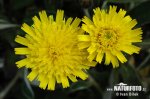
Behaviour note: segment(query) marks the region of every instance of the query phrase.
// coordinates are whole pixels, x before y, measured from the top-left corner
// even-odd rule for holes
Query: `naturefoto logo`
[[[128,85],[123,83],[119,83],[119,84],[116,85],[118,86],[114,86],[114,91],[142,91],[142,86],[128,86]]]
[[[112,88],[107,88],[107,91],[114,91],[117,97],[118,96],[138,96],[139,94],[139,92],[144,91],[146,91],[146,88],[144,88],[141,86],[131,86],[126,84],[122,82],[118,84],[117,84]]]

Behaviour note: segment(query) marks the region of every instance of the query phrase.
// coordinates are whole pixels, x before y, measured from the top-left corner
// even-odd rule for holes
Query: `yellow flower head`
[[[79,35],[78,38],[80,42],[79,44],[79,48],[82,49],[87,48],[87,50],[89,53],[88,60],[90,61],[95,60],[100,63],[102,62],[103,58],[105,58],[105,64],[107,65],[111,63],[112,63],[113,67],[118,67],[119,65],[118,59],[121,63],[123,63],[127,61],[127,60],[123,54],[122,52],[129,53],[127,54],[139,53],[140,48],[132,44],[136,42],[141,42],[142,37],[141,36],[142,32],[141,28],[134,28],[137,23],[137,21],[129,16],[125,16],[126,12],[125,10],[121,9],[120,9],[118,13],[116,11],[117,7],[115,6],[110,6],[109,11],[105,10],[100,10],[100,8],[98,8],[94,9],[93,22],[89,19],[90,18],[84,17],[83,20],[84,23],[81,28],[87,32],[87,34]]]
[[[19,68],[20,68],[24,66],[31,69],[31,73],[27,76],[30,81],[34,80],[36,77],[36,80],[40,81],[40,83],[39,87],[44,88],[42,89],[54,90],[55,88],[55,83],[62,83],[63,88],[65,88],[69,86],[69,84],[68,77],[72,82],[76,82],[78,77],[84,80],[88,77],[86,73],[86,69],[89,69],[90,66],[94,66],[95,64],[96,63],[86,61],[86,58],[88,54],[84,51],[79,50],[77,45],[78,41],[77,39],[77,35],[81,33],[82,35],[83,31],[78,26],[80,22],[80,19],[76,18],[73,22],[72,20],[74,19],[70,18],[65,22],[64,16],[64,12],[58,9],[56,17],[56,21],[54,20],[52,14],[48,17],[45,11],[43,11],[39,13],[40,18],[39,20],[37,16],[33,17],[34,22],[32,26],[28,26],[27,24],[23,24],[22,29],[23,30],[27,33],[25,37],[17,36],[15,40],[17,42],[25,46],[20,48],[15,48],[15,53],[20,55],[24,55],[27,57],[17,62],[16,63]]]

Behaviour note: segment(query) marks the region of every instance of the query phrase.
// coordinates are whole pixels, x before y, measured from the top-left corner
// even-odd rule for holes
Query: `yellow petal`
[[[69,87],[69,82],[67,77],[63,75],[61,75],[61,80],[63,88],[65,88]]]
[[[97,62],[101,63],[103,58],[104,54],[103,52],[98,52],[98,56],[97,54],[96,60]]]
[[[24,23],[21,28],[23,30],[28,34],[33,37],[35,36],[35,34],[32,28],[25,23]]]
[[[113,66],[113,68],[115,68],[119,66],[119,63],[117,58],[113,55],[111,57],[111,62]]]
[[[90,36],[88,35],[78,35],[78,40],[81,41],[90,41]]]
[[[93,61],[91,62],[87,60],[82,62],[84,63],[83,64],[87,66],[96,66],[97,62]]]
[[[121,20],[124,21],[127,25],[130,21],[131,23],[132,18],[130,16],[126,16]]]
[[[124,16],[125,16],[126,12],[125,10],[120,9],[118,13],[122,19]]]
[[[73,19],[74,18],[68,18],[66,22],[66,26],[69,26],[71,23]]]
[[[54,21],[53,15],[50,15],[49,18],[49,23],[51,23],[51,25]]]
[[[42,22],[47,24],[49,22],[48,19],[46,12],[47,11],[43,11],[39,12],[39,14],[41,21]]]
[[[18,35],[17,36],[15,40],[16,42],[26,46],[29,44],[29,41],[25,38]]]
[[[47,75],[41,74],[37,77],[39,77],[40,84],[39,87],[43,89],[46,89],[48,82],[48,78],[45,76]]]
[[[23,55],[30,54],[30,50],[27,48],[15,48],[15,54]]]
[[[80,70],[74,72],[75,74],[76,75],[82,79],[83,80],[87,79],[88,75],[84,72]]]
[[[49,78],[48,89],[50,90],[54,90],[55,89],[55,85],[56,81],[55,77],[50,76],[52,77]]]
[[[90,67],[91,66],[84,65],[80,65],[80,68],[83,69],[84,68],[85,69],[89,69]]]
[[[108,65],[110,64],[111,60],[111,53],[107,51],[106,53],[105,51],[105,64]]]
[[[25,59],[23,59],[19,61],[16,62],[18,68],[20,68],[24,66],[26,66],[29,61],[28,61],[26,57]]]
[[[61,83],[61,80],[60,75],[56,74],[55,77],[56,75],[56,79],[57,83]]]
[[[77,81],[76,77],[72,75],[68,75],[69,79],[73,82],[77,82]]]
[[[90,54],[94,53],[97,49],[98,48],[96,44],[94,43],[91,44],[91,45],[87,50],[89,53]]]
[[[62,22],[64,15],[64,11],[62,10],[57,10],[56,19],[56,23],[61,25],[62,23]]]
[[[96,32],[91,28],[89,28],[93,26],[90,25],[90,26],[83,24],[82,25],[82,29],[91,35],[92,35]]]
[[[79,49],[83,49],[89,47],[90,46],[90,42],[82,42],[78,44]]]
[[[92,60],[94,60],[97,54],[97,52],[95,52],[91,54],[87,57],[90,62],[92,62]]]
[[[116,13],[117,7],[118,6],[110,6],[109,9],[109,13],[110,15]]]
[[[123,51],[131,55],[131,54],[135,53],[139,53],[140,49],[139,47],[132,45],[124,45],[126,46],[121,46],[122,51]]]
[[[82,20],[85,24],[90,25],[95,25],[93,23],[88,17],[84,16],[84,18]]]
[[[75,20],[73,21],[71,25],[73,28],[77,28],[81,21],[79,18],[75,18]]]
[[[27,77],[30,81],[32,81],[37,77],[38,73],[35,71],[31,71]]]
[[[95,26],[99,26],[99,22],[101,19],[101,13],[100,8],[98,8],[94,9],[95,16],[94,14],[93,16],[93,21],[95,25]]]
[[[142,32],[141,28],[137,28],[137,29],[132,30],[130,34],[129,35],[131,43],[132,42],[142,42],[142,35],[141,37]]]
[[[37,16],[35,16],[32,18],[34,22],[33,27],[34,27],[39,29],[41,25],[41,23]]]
[[[129,27],[132,28],[137,24],[137,22],[134,18],[129,24]]]
[[[117,54],[116,55],[117,57],[121,62],[122,63],[126,62],[127,60],[123,54],[119,51],[115,53]]]
[[[108,65],[110,64],[110,61],[112,63],[113,67],[114,68],[119,66],[119,63],[117,57],[111,53],[107,51],[106,53],[105,51],[106,56],[105,57],[106,61],[105,59],[105,64]]]

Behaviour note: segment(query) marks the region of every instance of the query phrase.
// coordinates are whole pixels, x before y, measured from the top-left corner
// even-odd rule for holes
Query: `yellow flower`
[[[88,53],[83,50],[82,51],[78,49],[77,43],[78,43],[77,35],[81,33],[82,35],[83,31],[78,26],[81,20],[77,18],[73,21],[72,17],[70,18],[65,22],[64,16],[64,12],[58,9],[56,17],[56,21],[54,20],[52,15],[48,16],[47,15],[45,11],[43,11],[39,13],[40,18],[39,20],[37,16],[32,17],[34,22],[32,26],[28,26],[28,25],[24,23],[21,29],[28,33],[24,36],[26,37],[17,36],[15,40],[17,42],[25,46],[20,48],[15,48],[15,53],[20,55],[24,55],[27,57],[17,62],[16,63],[19,68],[20,68],[24,66],[31,69],[31,73],[26,77],[31,81],[35,79],[39,81],[40,81],[40,83],[39,87],[45,89],[51,90],[55,90],[55,83],[62,83],[63,88],[65,88],[69,86],[69,82],[68,80],[69,78],[72,82],[76,82],[78,77],[84,80],[89,76],[86,73],[86,69],[90,69],[90,66],[95,66],[95,62],[89,62],[86,58],[88,54]]]
[[[132,44],[136,42],[141,42],[142,37],[141,36],[142,32],[141,28],[134,28],[137,23],[137,21],[129,16],[125,16],[126,12],[125,10],[121,9],[120,9],[118,13],[116,11],[117,7],[115,6],[110,6],[109,11],[105,10],[100,10],[100,8],[98,8],[94,9],[93,21],[92,22],[89,18],[85,17],[83,19],[84,24],[82,25],[82,29],[86,31],[87,32],[86,34],[78,35],[78,40],[80,41],[79,46],[80,49],[84,49],[87,48],[87,50],[89,53],[88,60],[90,61],[95,60],[100,63],[102,62],[103,58],[105,58],[105,64],[108,65],[111,63],[112,63],[113,67],[118,67],[119,65],[118,59],[121,63],[123,63],[127,61],[127,60],[123,54],[123,52],[130,54],[130,55],[134,53],[139,53],[140,48]]]

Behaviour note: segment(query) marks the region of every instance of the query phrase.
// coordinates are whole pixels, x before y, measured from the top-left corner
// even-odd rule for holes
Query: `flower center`
[[[118,34],[116,30],[109,28],[104,28],[100,29],[100,30],[97,34],[96,36],[95,34],[96,40],[95,38],[96,41],[100,46],[101,47],[105,49],[109,49],[111,46],[111,48],[117,43],[118,39]]]
[[[53,62],[54,61],[57,60],[60,55],[59,51],[55,48],[54,47],[50,47],[49,50],[49,56]]]
[[[112,35],[111,31],[107,31],[104,33],[104,37],[109,40],[110,39],[113,37],[113,33]]]

